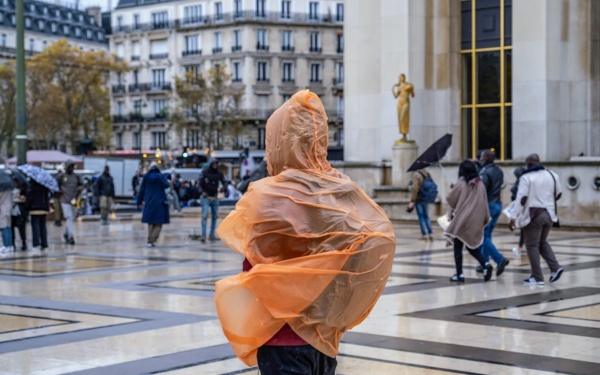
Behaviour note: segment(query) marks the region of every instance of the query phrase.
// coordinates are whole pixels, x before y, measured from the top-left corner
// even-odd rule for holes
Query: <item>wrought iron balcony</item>
[[[269,51],[269,46],[264,44],[262,44],[259,42],[258,44],[257,42],[256,49],[259,51]]]
[[[288,45],[283,45],[281,48],[282,51],[289,52],[294,52],[295,48],[294,46]]]
[[[242,46],[240,45],[234,45],[234,47],[233,45],[231,49],[232,51],[233,52],[240,51],[242,50]]]
[[[113,95],[118,94],[124,94],[126,93],[126,89],[125,85],[119,84],[112,86],[112,93]]]
[[[157,54],[150,54],[149,57],[151,59],[167,59],[168,57],[168,53],[159,53]]]
[[[212,51],[213,54],[217,54],[222,53],[222,47],[216,47],[218,48],[213,48]]]
[[[312,53],[320,53],[322,52],[322,48],[321,47],[317,47],[311,46],[309,50]]]
[[[182,55],[183,57],[196,55],[200,55],[202,54],[202,50],[201,49],[198,49],[194,50],[186,50],[182,52]]]

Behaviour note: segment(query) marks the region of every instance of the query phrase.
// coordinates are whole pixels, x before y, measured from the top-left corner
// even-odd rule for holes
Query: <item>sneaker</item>
[[[544,281],[540,281],[536,280],[532,275],[530,278],[524,280],[523,283],[523,284],[530,285],[544,285]]]
[[[512,250],[513,253],[517,256],[521,256],[522,254],[521,248],[517,246],[515,246]]]
[[[493,266],[491,264],[487,263],[486,264],[484,268],[483,266],[483,269],[484,281],[488,281],[491,279],[493,270]]]
[[[504,272],[505,268],[510,262],[510,261],[505,258],[498,264],[497,269],[496,275],[499,276]]]
[[[68,244],[71,245],[75,245],[75,243],[74,238],[69,238],[68,240]]]
[[[552,273],[549,280],[550,280],[551,284],[552,283],[556,281],[559,280],[564,270],[561,266],[557,271]]]
[[[218,241],[221,239],[215,236],[210,236],[209,239],[209,241],[214,241],[212,242],[216,241]]]
[[[26,244],[23,244],[21,247],[21,251],[25,251],[29,249],[28,248]]]
[[[0,248],[0,252],[6,252],[8,251],[8,247],[3,246],[1,247]]]
[[[152,243],[148,243],[147,246],[147,248],[154,248],[155,246],[156,245]]]
[[[464,275],[462,274],[458,275],[454,274],[450,279],[451,282],[465,282]]]
[[[55,221],[54,224],[57,228],[58,227],[62,226],[62,222],[60,221]]]
[[[480,265],[476,267],[476,272],[479,273],[483,273],[484,268],[482,268],[484,267]]]
[[[69,238],[67,233],[64,233],[63,236],[64,242],[67,243],[69,242]]]
[[[434,242],[434,237],[431,235],[429,235],[429,238],[428,238],[430,242]]]
[[[200,239],[201,242],[204,243],[206,242],[206,238],[203,236],[201,236]]]

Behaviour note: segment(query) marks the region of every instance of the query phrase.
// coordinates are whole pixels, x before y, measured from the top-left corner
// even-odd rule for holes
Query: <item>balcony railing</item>
[[[151,59],[167,59],[168,57],[168,53],[160,53],[158,54],[150,54],[149,57]]]
[[[288,45],[283,45],[281,48],[282,51],[289,52],[294,52],[295,49],[294,46]]]
[[[314,53],[320,53],[322,52],[322,48],[320,47],[315,47],[311,46],[309,50],[309,52]]]
[[[282,83],[287,84],[293,84],[295,83],[295,79],[291,78],[284,77],[283,79],[282,77]]]
[[[233,52],[240,51],[242,50],[242,46],[240,45],[234,45],[234,47],[233,45],[231,49],[232,51]]]
[[[201,49],[198,49],[194,50],[186,50],[182,52],[182,55],[183,57],[195,55],[200,55],[202,54],[202,50]]]
[[[117,85],[113,85],[112,88],[112,93],[115,94],[125,94],[126,90],[126,89],[125,85],[119,84]]]
[[[150,85],[149,91],[171,91],[172,87],[170,82],[152,82]]]
[[[123,25],[113,27],[111,31],[113,34],[126,33],[137,31],[146,31],[176,28],[183,28],[194,27],[216,23],[230,23],[248,21],[254,21],[280,23],[307,23],[332,24],[342,26],[344,22],[333,15],[325,14],[295,13],[267,12],[259,12],[248,10],[249,11],[235,12],[199,17],[185,18],[174,20],[144,23],[133,25]]]
[[[339,46],[336,50],[337,53],[339,54],[343,54],[344,52],[344,48],[340,47]]]
[[[263,77],[258,77],[257,80],[258,83],[269,83],[271,79]]]
[[[222,53],[222,47],[216,47],[218,48],[213,48],[212,51],[213,54],[217,54]]]
[[[317,85],[321,85],[323,83],[322,79],[319,79],[311,78],[309,82],[311,83],[309,84]]]
[[[344,79],[339,77],[338,78],[334,78],[333,81],[333,85],[336,86],[342,86],[344,83]]]
[[[259,51],[269,51],[269,46],[264,44],[258,43],[257,42],[256,49]]]
[[[128,89],[129,93],[141,92],[145,92],[150,90],[150,85],[146,83],[142,84],[138,83],[133,83],[135,84],[129,84]]]
[[[140,61],[140,56],[131,56],[131,61]]]

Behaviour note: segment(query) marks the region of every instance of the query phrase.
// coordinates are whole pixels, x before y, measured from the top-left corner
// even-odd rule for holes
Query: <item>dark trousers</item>
[[[48,247],[47,237],[46,220],[46,215],[31,215],[32,237],[32,241],[33,247],[41,246],[43,249]]]
[[[11,216],[11,226],[13,242],[13,245],[16,249],[16,243],[15,228],[17,228],[21,239],[23,248],[27,247],[26,246],[26,215],[21,215],[17,216]]]
[[[454,252],[456,271],[456,273],[459,277],[463,272],[462,266],[463,264],[463,258],[462,251],[464,244],[460,239],[456,238],[454,240]],[[472,249],[467,247],[468,252],[479,262],[481,266],[484,266],[486,262],[481,252],[477,249]]]
[[[531,220],[529,224],[523,228],[524,237],[533,277],[538,281],[543,281],[544,279],[540,263],[540,255],[547,263],[552,272],[556,272],[560,267],[555,257],[553,250],[547,242],[547,238],[553,224],[552,220],[546,209],[542,208],[530,208],[530,214]]]
[[[259,348],[257,354],[258,364],[261,375],[334,375],[337,364],[336,358],[331,358],[309,345],[302,346],[263,346]]]
[[[162,224],[148,224],[148,244],[154,244],[158,239],[162,228]]]

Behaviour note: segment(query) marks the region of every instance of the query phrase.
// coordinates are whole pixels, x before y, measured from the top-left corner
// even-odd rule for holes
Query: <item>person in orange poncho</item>
[[[217,282],[215,302],[223,330],[237,356],[249,366],[258,365],[262,374],[334,374],[339,343],[344,333],[366,319],[382,292],[391,271],[395,249],[395,239],[393,227],[383,210],[373,202],[358,185],[332,167],[326,159],[328,142],[327,116],[318,96],[306,90],[297,93],[269,117],[266,128],[266,160],[270,177],[252,183],[246,193],[219,227],[218,234],[227,245],[245,256],[244,272]]]

